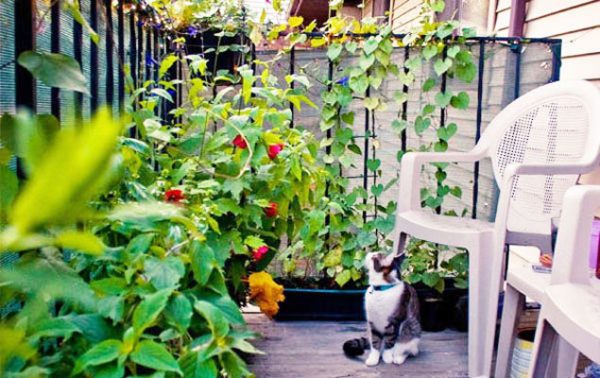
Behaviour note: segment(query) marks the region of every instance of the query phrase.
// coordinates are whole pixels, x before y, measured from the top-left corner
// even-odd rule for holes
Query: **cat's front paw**
[[[393,356],[393,363],[399,365],[400,365],[404,363],[407,357],[407,355],[405,354],[397,354]]]
[[[382,356],[382,360],[385,362],[383,363],[389,364],[393,362],[393,349],[387,349],[383,351]]]
[[[366,365],[369,366],[375,366],[379,363],[380,355],[379,351],[371,351],[368,357],[365,362]]]

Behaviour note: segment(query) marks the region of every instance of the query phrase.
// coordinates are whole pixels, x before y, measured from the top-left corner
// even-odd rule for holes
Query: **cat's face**
[[[393,257],[384,255],[380,253],[371,252],[367,254],[365,258],[365,266],[368,271],[370,282],[385,282],[392,283],[398,281],[398,274],[395,266]]]

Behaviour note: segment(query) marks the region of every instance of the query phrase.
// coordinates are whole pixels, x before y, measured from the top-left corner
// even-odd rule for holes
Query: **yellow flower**
[[[270,318],[272,318],[279,310],[279,306],[277,302],[282,302],[285,298],[283,294],[284,287],[274,282],[271,276],[265,272],[257,272],[249,275],[250,296],[250,300],[259,306],[260,310]]]

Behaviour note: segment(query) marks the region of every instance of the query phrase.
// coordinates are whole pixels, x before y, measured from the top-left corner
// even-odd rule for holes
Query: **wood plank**
[[[580,56],[562,59],[561,74],[561,79],[600,79],[600,64],[598,63],[600,59],[600,54],[591,54],[593,55]]]
[[[251,357],[250,368],[258,377],[288,378],[309,377],[313,378],[350,377],[370,378],[383,377],[467,377],[467,334],[449,330],[436,333],[424,333],[421,342],[421,353],[416,358],[410,358],[402,365],[388,365],[382,363],[376,367],[368,367],[364,365],[364,356],[354,359],[349,359],[343,354],[342,347],[344,341],[366,335],[365,322],[340,322],[318,321],[270,322],[263,315],[247,314],[246,318],[251,328],[264,336],[254,343],[260,350],[266,351],[266,355]]]
[[[526,14],[526,21],[529,21],[544,17],[555,13],[562,12],[566,13],[572,11],[573,8],[598,1],[596,0],[562,0],[558,1],[538,0],[531,0],[528,4]]]
[[[555,37],[562,39],[562,56],[563,58],[592,53],[600,53],[600,34],[600,25],[599,25],[592,28],[572,33],[563,34]]]
[[[582,6],[577,7],[561,13],[557,13],[550,16],[534,20],[526,23],[525,32],[527,37],[551,37],[579,30],[588,29],[600,25],[600,1],[596,1]]]

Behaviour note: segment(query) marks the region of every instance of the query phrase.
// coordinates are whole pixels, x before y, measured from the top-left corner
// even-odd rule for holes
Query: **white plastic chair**
[[[600,288],[592,286],[588,268],[588,259],[591,226],[595,210],[600,206],[600,186],[577,186],[568,190],[564,200],[564,210],[561,219],[550,285],[546,288],[537,326],[531,365],[533,377],[553,376],[558,377],[574,377],[578,360],[578,350],[595,362],[600,363]]]
[[[575,183],[579,174],[590,171],[598,165],[600,148],[600,93],[593,85],[584,81],[563,81],[546,85],[531,91],[513,102],[497,115],[487,128],[475,148],[469,152],[423,153],[407,153],[402,159],[400,177],[401,184],[396,221],[394,252],[398,253],[404,249],[406,234],[431,242],[466,248],[469,252],[469,307],[468,368],[469,376],[490,376],[498,298],[500,290],[504,244],[527,244],[550,245],[551,219],[559,214],[564,192]],[[464,218],[437,215],[420,207],[420,171],[425,162],[474,162],[484,158],[491,158],[495,178],[501,190],[494,223]]]

